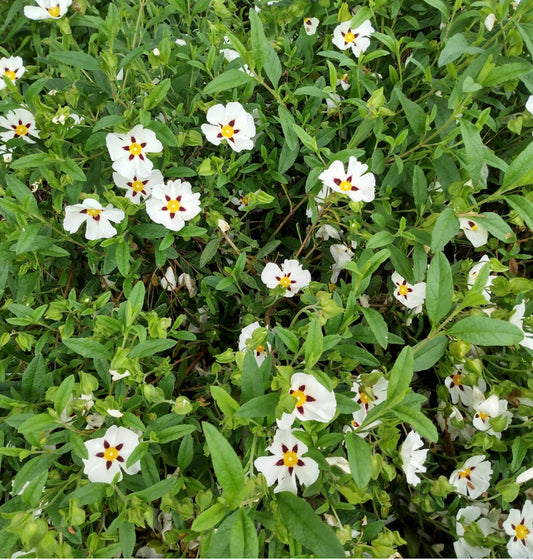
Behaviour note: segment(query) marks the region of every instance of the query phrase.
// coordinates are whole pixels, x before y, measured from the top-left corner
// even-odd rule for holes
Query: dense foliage
[[[529,0],[364,0],[361,5],[330,0],[235,1],[229,0],[38,0],[0,2],[0,284],[0,452],[1,470],[0,541],[2,554],[29,557],[321,557],[454,556],[533,557],[532,429],[533,389],[532,281],[533,181],[533,6]]]

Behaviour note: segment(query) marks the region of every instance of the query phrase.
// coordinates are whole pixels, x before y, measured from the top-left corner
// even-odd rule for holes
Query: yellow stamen
[[[144,184],[142,181],[136,180],[134,181],[133,181],[131,186],[134,191],[137,192],[141,192],[144,188]]]
[[[246,206],[247,205],[249,204],[249,198],[247,196],[243,196],[242,198],[241,196],[241,204]]]
[[[142,146],[136,142],[134,142],[129,146],[129,150],[132,155],[137,156],[141,154],[142,152]]]
[[[462,374],[458,373],[457,372],[454,376],[453,374],[452,380],[453,384],[457,386],[461,386],[462,384]]]
[[[60,16],[60,9],[59,5],[57,5],[52,7],[47,9],[47,10],[51,17],[52,17],[56,18]]]
[[[180,209],[180,203],[176,200],[169,200],[167,204],[167,208],[171,213],[175,213],[179,211]]]
[[[466,478],[470,475],[471,471],[471,468],[467,468],[459,472],[459,478],[464,479],[462,478]]]
[[[279,282],[281,286],[286,288],[290,286],[291,282],[289,278],[286,275],[279,280]]]
[[[342,181],[339,185],[340,190],[344,192],[346,192],[351,191],[352,187],[352,185],[350,181]]]
[[[25,125],[21,124],[20,124],[16,127],[15,131],[18,136],[24,136],[28,134],[28,129]]]
[[[12,81],[16,79],[16,74],[14,71],[10,70],[6,70],[4,73],[4,75]]]
[[[472,231],[476,231],[478,230],[478,226],[475,224],[473,225],[472,225],[471,229]]]
[[[350,31],[349,31],[345,34],[344,38],[345,42],[350,43],[354,41],[355,39],[355,35]]]
[[[256,348],[256,352],[260,353],[264,353],[265,351],[265,346],[263,345],[258,345]]]
[[[520,524],[515,527],[515,533],[517,538],[521,540],[525,540],[528,536],[530,533],[529,529],[524,525]]]
[[[304,405],[307,400],[307,397],[304,392],[299,390],[291,391],[291,395],[297,399],[296,407],[300,407]]]
[[[360,392],[359,395],[360,400],[362,404],[367,404],[371,402],[372,402],[372,400],[366,393],[362,392]]]
[[[403,296],[406,296],[409,292],[409,291],[408,287],[404,284],[398,288],[398,293]]]
[[[484,421],[488,418],[490,418],[490,415],[483,412],[478,412],[478,414],[482,421]]]
[[[234,130],[232,126],[228,125],[226,125],[221,128],[221,133],[223,137],[228,139],[232,138],[234,134]]]
[[[113,461],[117,459],[119,455],[119,454],[118,450],[114,447],[108,447],[104,452],[104,458],[108,461]]]
[[[100,214],[102,210],[98,209],[88,209],[87,212],[88,215],[94,218],[96,218]]]
[[[298,462],[298,458],[297,454],[293,451],[287,451],[284,453],[283,460],[284,466],[290,467],[294,467]]]

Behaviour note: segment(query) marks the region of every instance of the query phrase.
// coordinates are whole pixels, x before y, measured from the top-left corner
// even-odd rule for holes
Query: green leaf
[[[381,362],[375,356],[363,348],[359,347],[354,344],[340,344],[335,347],[334,350],[339,352],[342,356],[359,361],[363,365],[374,367],[381,367]]]
[[[55,395],[54,404],[54,408],[57,413],[60,414],[64,411],[66,407],[68,402],[72,396],[72,392],[74,387],[75,382],[74,375],[71,374],[64,379],[59,386]]]
[[[461,119],[460,124],[462,138],[465,146],[466,160],[466,164],[465,168],[474,185],[479,183],[481,175],[481,169],[484,162],[484,152],[485,152],[480,134],[476,127],[471,122]]]
[[[132,557],[133,552],[136,542],[136,534],[135,525],[130,522],[124,522],[118,526],[119,540],[123,558],[128,558]]]
[[[453,304],[453,294],[454,294],[452,273],[450,265],[447,259],[441,251],[434,255],[428,270],[427,276],[426,297],[425,305],[429,317],[433,325],[439,322],[450,310]]]
[[[455,324],[447,332],[448,335],[456,337],[472,344],[483,346],[505,346],[517,344],[524,338],[524,334],[520,328],[506,321],[482,316],[473,316],[462,319]]]
[[[316,140],[306,132],[303,128],[296,124],[293,125],[294,130],[299,138],[303,145],[311,151],[316,151]]]
[[[473,54],[483,52],[483,49],[476,47],[470,47],[463,34],[457,33],[446,40],[445,47],[441,52],[438,61],[438,66],[441,67],[456,60],[465,54]]]
[[[141,358],[153,355],[154,354],[168,350],[176,345],[177,341],[169,339],[151,339],[140,343],[132,348],[128,355],[128,358]]]
[[[424,110],[419,104],[412,101],[407,98],[398,87],[394,89],[397,96],[405,113],[408,122],[414,133],[420,136],[424,134],[426,127],[426,114]]]
[[[412,349],[408,345],[402,349],[389,375],[389,382],[387,392],[387,403],[391,408],[397,403],[401,402],[409,390],[410,383],[412,379],[414,360]]]
[[[259,371],[259,367],[255,358],[253,351],[249,350],[245,353],[242,370],[241,384],[242,388],[242,397],[244,401],[248,401],[253,398],[260,396],[264,394],[262,377]]]
[[[447,339],[444,335],[440,335],[432,339],[425,339],[421,341],[413,347],[414,362],[413,367],[414,372],[424,371],[430,368],[438,362],[445,353],[447,346]]]
[[[230,417],[234,415],[239,408],[238,402],[228,393],[221,387],[213,385],[210,389],[212,395],[217,404],[225,416]]]
[[[230,554],[231,558],[257,558],[259,553],[259,545],[256,527],[254,523],[247,514],[244,509],[240,509],[230,530],[229,541]]]
[[[276,336],[280,338],[287,348],[293,353],[297,353],[300,345],[299,343],[299,339],[294,333],[289,330],[285,328],[280,326],[276,326],[274,330]]]
[[[372,470],[372,450],[370,445],[362,438],[357,435],[352,431],[347,432],[345,441],[352,478],[360,489],[364,490],[367,486],[371,478]]]
[[[376,310],[371,308],[362,308],[363,314],[372,332],[376,338],[377,343],[384,349],[386,349],[388,345],[388,329],[387,324],[380,313]]]
[[[74,160],[70,159],[66,159],[55,164],[58,170],[75,180],[82,181],[86,181],[87,179],[85,174],[81,168]]]
[[[433,442],[438,441],[438,433],[435,426],[421,411],[411,407],[401,405],[397,405],[393,410],[394,414],[403,422],[408,422],[419,435]]]
[[[503,190],[510,190],[520,186],[529,185],[533,184],[533,166],[530,164],[533,159],[533,142],[530,142],[526,148],[513,160],[504,176],[502,187]]]
[[[57,52],[49,53],[49,57],[64,65],[68,65],[85,70],[96,71],[100,70],[99,61],[92,56],[84,52],[80,51],[72,52],[74,51],[61,51]]]
[[[411,264],[409,260],[403,251],[394,245],[390,245],[388,248],[390,252],[390,259],[393,265],[395,270],[408,282],[414,284],[415,281],[414,276],[414,272]]]
[[[69,434],[69,438],[72,450],[79,458],[84,459],[88,459],[88,450],[84,444],[83,439],[76,433],[70,430]]]
[[[109,350],[99,342],[89,338],[71,338],[62,340],[63,344],[72,351],[86,358],[98,358],[111,359],[111,354]]]
[[[32,402],[37,402],[43,395],[49,385],[49,376],[47,373],[44,360],[41,354],[37,353],[28,365],[22,375],[22,392],[25,398]]]
[[[448,21],[450,14],[448,5],[443,1],[445,0],[424,0],[425,3],[439,10],[444,17],[444,21]]]
[[[179,439],[197,430],[194,425],[184,424],[178,425],[169,427],[157,432],[157,439],[158,443],[163,444]]]
[[[245,84],[249,83],[252,79],[249,75],[242,71],[235,69],[230,69],[219,75],[206,85],[203,91],[204,95],[209,95],[223,91],[227,91]]]
[[[270,393],[268,394],[259,396],[248,401],[243,404],[236,413],[236,415],[245,418],[266,417],[275,414],[275,410],[279,400],[279,393]]]
[[[533,203],[528,199],[522,196],[518,195],[510,195],[504,198],[508,203],[518,214],[522,218],[529,229],[533,232]]]
[[[298,497],[289,492],[280,492],[276,497],[279,507],[280,517],[292,537],[317,556],[323,558],[345,558],[344,549],[333,530],[320,519],[306,500]]]
[[[224,438],[216,428],[207,422],[202,422],[202,425],[211,457],[216,477],[219,484],[222,488],[229,507],[235,509],[240,506],[241,502],[246,490],[244,486],[244,475],[242,466],[239,458],[228,441]]]
[[[460,223],[453,210],[454,209],[448,207],[440,214],[433,228],[431,242],[431,250],[435,253],[443,250],[446,245],[457,233],[460,228]]]
[[[224,517],[226,513],[226,506],[219,501],[197,516],[194,520],[191,527],[192,530],[202,533],[216,526]]]
[[[277,54],[275,50],[269,45],[268,55],[264,65],[264,70],[266,75],[274,87],[277,88],[282,74],[282,68],[281,63]]]
[[[121,274],[126,277],[129,273],[130,269],[130,248],[128,243],[123,238],[120,239],[116,246],[115,256],[118,268]]]
[[[144,99],[143,104],[144,110],[148,111],[158,106],[165,98],[170,88],[171,82],[169,78],[166,78],[158,84],[155,87]]]
[[[49,430],[55,427],[59,427],[59,425],[55,419],[51,415],[46,413],[41,413],[43,414],[34,415],[24,421],[18,428],[19,432],[25,435],[29,433],[34,434],[38,434],[39,432]]]
[[[261,72],[261,70],[268,57],[270,45],[265,35],[262,22],[259,16],[252,7],[249,11],[251,40],[253,56],[254,61],[257,72]]]
[[[417,165],[415,165],[413,171],[413,195],[415,203],[416,208],[420,211],[421,207],[426,203],[428,196],[428,186],[426,178],[424,173],[422,169]]]
[[[305,362],[307,368],[312,368],[320,358],[323,351],[323,337],[322,328],[319,320],[315,316],[310,321],[306,340],[303,347],[304,348]]]
[[[137,462],[141,460],[146,454],[151,443],[147,441],[143,441],[138,444],[128,458],[126,462],[126,467],[129,468]]]
[[[27,484],[22,493],[22,500],[31,507],[36,508],[39,504],[43,496],[43,492],[48,476],[48,470],[43,470],[45,471],[37,473]]]
[[[200,267],[203,267],[211,261],[217,253],[221,242],[221,238],[217,237],[210,240],[204,248],[200,256]]]
[[[298,145],[298,138],[295,132],[293,127],[295,123],[294,119],[290,112],[283,106],[279,104],[278,109],[278,113],[283,132],[287,145],[290,150],[294,150]]]
[[[531,64],[524,60],[522,61],[496,65],[484,78],[480,80],[481,85],[488,88],[493,88],[502,83],[517,79],[531,72],[533,68]]]
[[[476,216],[476,221],[485,227],[493,236],[506,243],[510,243],[514,241],[515,235],[509,225],[497,214],[493,212],[485,212]]]
[[[47,153],[37,153],[35,154],[30,154],[19,158],[14,161],[10,164],[11,169],[16,169],[37,168],[48,165],[57,161]]]
[[[152,485],[147,488],[137,492],[133,494],[142,500],[146,500],[151,502],[157,500],[172,490],[176,485],[177,482],[180,489],[183,485],[176,476],[171,476]]]

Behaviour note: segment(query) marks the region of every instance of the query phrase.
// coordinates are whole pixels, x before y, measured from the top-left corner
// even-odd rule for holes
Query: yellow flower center
[[[16,127],[15,131],[18,136],[24,136],[28,134],[28,129],[24,124],[20,124]]]
[[[311,25],[312,21],[311,23],[311,20],[308,18],[305,19],[305,24],[307,25]]]
[[[279,280],[279,282],[281,286],[286,288],[290,286],[291,282],[289,278],[286,275]]]
[[[478,414],[482,421],[484,421],[488,418],[490,418],[490,415],[486,413],[482,412],[478,412]]]
[[[528,528],[524,525],[520,524],[515,527],[515,533],[517,538],[521,540],[525,540],[529,534],[530,532]]]
[[[303,391],[299,390],[291,391],[291,395],[297,399],[296,407],[300,407],[304,405],[307,400],[307,397]]]
[[[478,226],[475,224],[474,223],[471,227],[472,231],[476,231],[478,230]]]
[[[295,451],[287,451],[284,453],[283,460],[284,466],[290,467],[294,467],[298,462],[298,457]]]
[[[168,209],[171,213],[175,213],[179,211],[180,209],[180,205],[179,201],[175,200],[171,200],[167,202],[167,207]]]
[[[353,421],[352,419],[351,424],[354,428],[358,428],[360,424],[354,420]]]
[[[362,404],[367,404],[373,401],[371,399],[366,393],[363,392],[360,392],[359,395],[360,400]]]
[[[51,17],[52,17],[56,18],[60,16],[60,9],[59,5],[57,5],[52,7],[47,9],[47,10]]]
[[[135,142],[129,146],[129,150],[132,155],[137,156],[141,154],[142,152],[142,147],[139,143]]]
[[[404,284],[399,287],[398,291],[400,295],[405,296],[409,293],[408,287]]]
[[[243,196],[242,198],[241,196],[241,204],[246,206],[247,205],[249,204],[249,198],[247,196]]]
[[[102,210],[98,209],[88,209],[87,212],[88,215],[94,218],[98,217],[100,214]]]
[[[141,192],[144,188],[144,184],[142,181],[136,180],[132,182],[132,189],[136,192]]]
[[[234,134],[234,130],[232,126],[228,125],[226,125],[221,128],[221,132],[222,136],[228,139],[232,138]]]
[[[4,75],[12,81],[16,79],[16,74],[14,71],[10,70],[6,70],[4,73]]]
[[[467,468],[459,472],[459,478],[464,479],[462,478],[466,478],[470,475],[471,471],[471,468]]]
[[[452,377],[452,381],[454,385],[458,386],[462,385],[462,374],[458,373],[457,373]]]
[[[114,447],[108,447],[108,448],[104,450],[104,454],[103,455],[107,462],[108,461],[113,461],[117,459],[119,455],[119,454],[118,450]]]
[[[354,41],[355,39],[355,35],[350,31],[349,31],[344,35],[345,42],[349,43]]]
[[[265,351],[265,346],[263,345],[258,345],[256,348],[256,352],[260,353],[264,353]]]
[[[350,191],[352,189],[352,185],[350,181],[343,181],[339,184],[339,189],[340,187],[341,191],[346,192]]]

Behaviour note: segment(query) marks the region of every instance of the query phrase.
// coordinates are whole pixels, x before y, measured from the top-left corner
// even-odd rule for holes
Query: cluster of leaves
[[[212,0],[76,1],[62,19],[32,22],[23,16],[24,0],[0,3],[0,56],[22,56],[27,73],[0,91],[0,114],[24,106],[34,114],[41,135],[34,145],[11,139],[12,160],[0,165],[0,449],[1,473],[0,540],[3,552],[52,557],[139,555],[146,545],[167,556],[258,557],[373,555],[452,556],[456,513],[466,502],[447,481],[460,459],[485,452],[494,466],[491,505],[505,512],[524,503],[515,475],[532,461],[531,409],[519,400],[533,397],[532,353],[519,345],[525,334],[509,322],[515,304],[533,299],[531,272],[533,117],[523,108],[533,89],[533,10],[524,0],[514,9],[511,0],[423,0],[369,0],[354,14],[354,26],[369,18],[375,30],[370,47],[359,59],[332,46],[333,28],[351,17],[354,6],[332,0],[259,3]],[[105,139],[108,132],[126,132],[139,123],[155,132],[165,149],[153,162],[166,179],[184,178],[201,194],[202,213],[176,234],[153,222],[115,188]],[[252,465],[271,441],[278,417],[295,407],[289,383],[295,371],[306,371],[335,393],[338,413],[330,424],[307,422],[298,435],[321,470],[318,480],[299,494],[274,494]],[[437,430],[437,414],[449,416],[451,400],[443,381],[461,363],[473,386],[483,377],[489,390],[514,408],[515,423],[499,438],[480,431],[469,441],[452,441],[446,424]],[[141,461],[141,472],[112,485],[89,482],[83,472],[84,442],[103,433],[86,422],[96,412],[107,426],[117,424],[137,431],[143,440],[127,462]],[[240,153],[207,143],[200,130],[210,105],[238,101],[258,117],[253,150]],[[314,201],[322,186],[318,177],[331,162],[354,156],[368,164],[377,181],[375,201],[363,205],[334,194],[323,206]],[[126,212],[116,237],[94,243],[63,229],[64,208],[90,196]],[[343,432],[357,406],[350,389],[355,379],[369,387],[382,375],[390,382],[386,402],[373,408],[367,420],[382,422],[366,439]],[[265,288],[259,277],[266,262],[298,257],[314,280],[302,294],[290,299]],[[432,444],[420,486],[407,486],[397,446],[409,425]],[[413,317],[392,298],[394,269],[410,283],[428,282],[424,311]],[[336,285],[328,284],[332,265],[329,242],[316,234],[325,225],[334,227],[355,252]],[[236,352],[240,330],[257,319],[269,328],[256,331],[248,348],[271,343],[272,351],[260,366],[251,352]],[[459,232],[459,217],[472,217],[489,231],[488,245],[477,251]],[[164,290],[159,282],[167,266],[194,279],[198,291]],[[473,528],[468,542],[505,555],[505,537],[487,537]],[[492,258],[472,287],[467,286],[468,271],[484,252]],[[332,456],[347,457],[351,473],[343,473],[325,460]],[[321,20],[316,34],[308,37],[302,25],[307,16]],[[490,268],[498,277],[491,283],[491,312],[483,295]],[[240,57],[228,63],[222,54],[226,37]],[[482,22],[492,12],[498,22],[490,32]],[[343,73],[352,87],[344,93],[336,86]],[[249,199],[243,211],[232,200],[236,195]],[[113,382],[111,371],[130,374]]]

